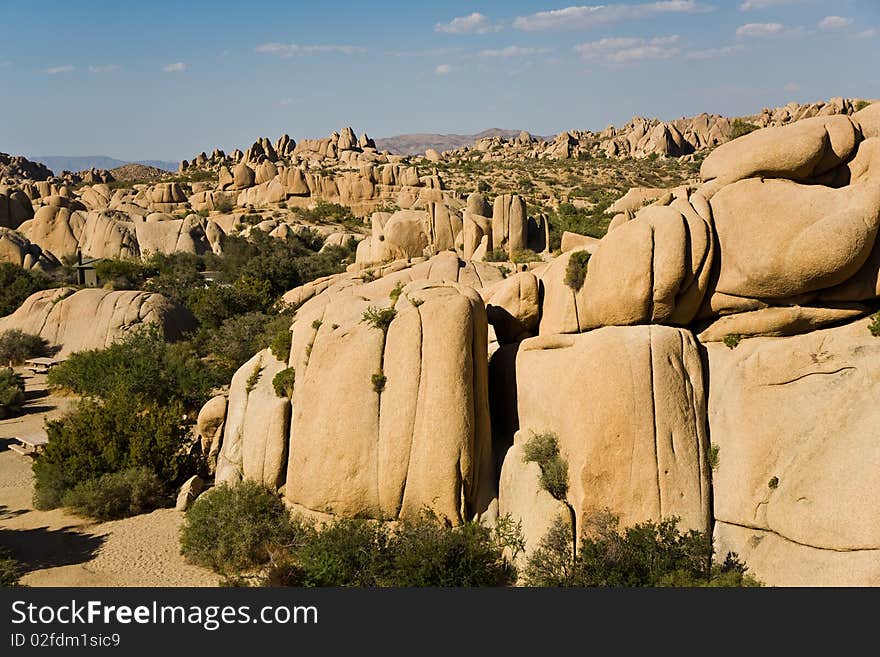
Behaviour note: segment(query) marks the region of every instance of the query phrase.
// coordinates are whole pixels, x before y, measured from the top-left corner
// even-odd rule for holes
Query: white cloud
[[[677,35],[649,39],[635,38],[605,38],[575,46],[574,50],[585,59],[597,59],[608,63],[621,64],[648,59],[668,59],[677,55],[681,50],[676,46],[681,38]]]
[[[171,73],[176,72],[182,72],[186,70],[186,64],[182,62],[177,62],[162,67],[162,71]]]
[[[685,56],[686,59],[693,60],[704,60],[720,58],[737,55],[744,51],[744,47],[740,44],[737,44],[688,52]]]
[[[618,4],[579,6],[571,6],[566,8],[541,12],[516,18],[513,23],[513,27],[525,31],[543,31],[587,28],[627,20],[644,18],[663,13],[693,13],[711,11],[711,7],[695,0],[666,0],[654,2],[631,4]]]
[[[782,36],[794,32],[781,23],[750,23],[739,26],[736,30],[736,37],[741,39],[748,38],[760,38],[765,37]]]
[[[547,48],[522,47],[516,46],[508,46],[501,49],[489,49],[481,50],[478,54],[482,57],[501,57],[505,58],[514,57],[522,57],[546,53],[551,51]]]
[[[855,38],[860,39],[865,39],[877,37],[880,32],[875,28],[869,28],[855,35]]]
[[[501,25],[493,25],[488,17],[478,12],[465,16],[457,17],[447,23],[437,23],[433,28],[437,32],[456,34],[484,34],[501,30]]]
[[[255,52],[270,54],[285,58],[297,56],[320,54],[337,54],[352,55],[366,52],[364,48],[348,45],[321,44],[315,45],[283,44],[275,42],[261,44],[255,48]]]
[[[449,64],[441,64],[436,66],[434,70],[435,74],[440,75],[446,75],[450,73],[452,69]]]
[[[75,67],[71,65],[61,65],[63,66],[49,67],[45,72],[50,75],[55,75],[57,74],[71,72],[75,70]]]
[[[94,73],[108,73],[118,71],[120,68],[120,66],[115,64],[107,64],[103,65],[90,65],[88,68],[89,72]]]
[[[740,4],[740,11],[758,10],[767,9],[804,2],[807,0],[746,0]]]
[[[384,53],[387,55],[397,57],[436,57],[459,54],[463,52],[462,48],[454,47],[456,48],[439,48],[419,50],[403,51],[388,51]]]
[[[827,16],[820,21],[818,25],[820,29],[831,30],[840,29],[848,27],[854,23],[854,19],[850,18],[838,16]]]

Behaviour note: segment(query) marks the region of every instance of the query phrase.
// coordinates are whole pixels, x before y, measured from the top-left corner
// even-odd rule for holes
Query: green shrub
[[[740,119],[734,119],[732,126],[731,139],[736,139],[743,136],[760,129],[760,127]]]
[[[282,327],[277,330],[270,336],[269,347],[274,356],[280,361],[284,362],[288,362],[292,345],[292,333],[288,322],[287,328]]]
[[[502,248],[496,248],[492,250],[487,252],[484,259],[487,262],[508,262],[509,258],[508,254],[506,250]]]
[[[289,367],[278,372],[273,379],[273,387],[277,396],[292,399],[295,381],[295,369]]]
[[[709,465],[712,470],[716,470],[720,463],[720,446],[716,444],[712,444],[709,448],[708,453],[708,461]]]
[[[106,259],[95,262],[95,273],[99,282],[103,284],[111,284],[114,289],[127,290],[139,289],[148,277],[156,272],[140,261],[115,259]]]
[[[371,306],[362,314],[362,322],[366,323],[375,328],[380,330],[386,334],[392,322],[398,314],[394,307],[382,308]]]
[[[113,392],[106,400],[86,398],[73,410],[60,418],[46,422],[49,443],[33,464],[35,486],[34,501],[38,509],[51,509],[62,505],[66,493],[81,482],[107,474],[138,467],[148,468],[171,487],[177,486],[194,472],[195,465],[189,453],[193,440],[181,419],[185,409],[179,401],[171,401],[158,405],[133,395],[124,390]]]
[[[63,506],[72,508],[77,514],[104,521],[139,515],[167,505],[170,500],[168,491],[152,470],[145,467],[139,467],[106,474],[98,478],[82,481],[65,493],[62,499]]]
[[[37,335],[25,333],[17,329],[11,329],[0,333],[0,363],[4,364],[19,365],[32,358],[48,356],[57,351],[50,348],[49,342]]]
[[[231,574],[266,564],[274,548],[289,544],[294,538],[295,528],[283,503],[272,490],[251,480],[245,480],[234,485],[223,484],[200,495],[187,512],[181,532],[181,552],[189,562],[208,567],[220,573]]]
[[[198,409],[210,398],[212,388],[219,383],[216,373],[199,360],[189,345],[182,343],[168,345],[158,327],[150,325],[128,333],[124,339],[104,349],[90,350],[74,353],[64,362],[51,369],[48,378],[49,384],[69,390],[80,395],[106,398],[111,394],[120,391],[159,404],[166,404],[174,400],[181,400],[188,409]]]
[[[0,262],[0,317],[13,313],[31,294],[53,287],[53,281],[46,275],[40,271],[26,270],[19,266],[6,262]]]
[[[395,527],[378,521],[343,518],[337,519],[321,527],[300,522],[295,543],[274,561],[268,572],[266,583],[271,586],[450,587],[508,585],[515,579],[515,571],[504,557],[504,549],[512,544],[521,544],[521,535],[506,533],[506,523],[500,523],[501,531],[490,529],[476,522],[468,522],[459,527],[454,527],[426,510],[416,518],[402,521]]]
[[[855,103],[854,108],[855,112],[858,112],[870,106],[872,104],[868,101],[864,100],[859,100]]]
[[[732,349],[736,348],[743,338],[742,334],[728,334],[723,338],[723,342],[728,348]]]
[[[876,313],[870,317],[872,321],[868,328],[871,334],[875,337],[880,337],[880,313]]]
[[[534,262],[540,262],[543,260],[540,255],[529,249],[521,249],[513,252],[511,256],[510,261],[516,264],[524,264]]]
[[[11,415],[19,412],[25,401],[25,387],[23,378],[8,367],[0,369],[0,419],[3,419]]]
[[[758,581],[746,575],[747,568],[734,553],[729,553],[721,564],[714,563],[711,537],[698,531],[679,532],[677,518],[664,519],[658,523],[646,522],[629,527],[621,533],[618,529],[618,519],[607,512],[596,514],[587,521],[587,527],[576,556],[570,526],[564,521],[558,520],[541,542],[540,547],[529,557],[524,579],[528,585],[546,587],[567,586],[590,587],[678,587],[761,586]]]
[[[249,393],[253,391],[259,381],[261,377],[262,371],[263,368],[258,363],[252,371],[246,382],[246,392]]]
[[[22,574],[22,568],[20,563],[9,555],[3,548],[0,548],[0,587],[16,587]]]
[[[383,392],[387,382],[387,378],[384,373],[381,369],[371,375],[371,381],[375,392],[379,393]]]
[[[559,455],[558,438],[554,433],[535,434],[524,444],[523,462],[537,462],[541,470],[541,485],[557,499],[564,500],[568,489],[568,477],[567,462]]]
[[[778,488],[779,483],[779,479],[777,476],[773,476],[768,482],[768,488],[769,488],[774,490]]]
[[[571,254],[568,262],[565,275],[564,282],[567,286],[576,292],[580,290],[584,283],[591,254],[586,251],[576,251]]]

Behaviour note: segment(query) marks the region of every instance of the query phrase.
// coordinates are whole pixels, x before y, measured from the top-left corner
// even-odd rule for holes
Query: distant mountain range
[[[492,128],[476,134],[466,135],[421,133],[400,135],[391,137],[375,139],[377,147],[380,151],[387,150],[392,153],[402,155],[416,155],[423,154],[427,149],[432,148],[440,152],[472,145],[475,140],[485,137],[501,136],[509,138],[518,136],[522,130],[511,130]],[[544,137],[533,135],[540,140]]]
[[[49,168],[56,174],[60,174],[64,170],[75,172],[94,168],[111,170],[130,163],[141,164],[173,172],[177,172],[179,162],[151,160],[139,161],[127,161],[101,155],[81,156],[27,155],[28,159],[45,164]]]
[[[440,152],[472,145],[477,139],[494,136],[515,137],[522,131],[493,128],[469,135],[423,133],[398,135],[375,140],[378,149],[401,155],[419,155],[432,148]],[[102,155],[72,156],[46,155],[27,155],[28,160],[43,163],[57,175],[66,170],[76,172],[93,168],[111,170],[127,164],[141,164],[173,172],[178,170],[179,162],[152,160],[126,161]],[[544,137],[534,136],[540,140]]]

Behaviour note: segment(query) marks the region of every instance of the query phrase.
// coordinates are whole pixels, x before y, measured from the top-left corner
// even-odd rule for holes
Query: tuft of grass
[[[777,476],[773,476],[768,482],[768,488],[769,488],[774,490],[778,488],[779,483],[779,479]]]
[[[710,446],[708,452],[708,462],[710,467],[713,471],[717,469],[720,463],[720,446],[716,444]]]
[[[366,323],[380,330],[385,334],[398,313],[393,307],[385,308],[380,308],[371,306],[362,314],[362,322]]]
[[[742,334],[728,334],[723,338],[723,342],[728,348],[732,349],[736,348],[743,338]]]
[[[880,311],[871,316],[872,321],[868,328],[871,334],[876,337],[880,337]]]
[[[403,291],[404,286],[402,282],[399,280],[389,294],[392,304],[396,304],[400,297]]]
[[[524,445],[524,462],[537,462],[541,470],[541,484],[555,499],[564,500],[568,489],[568,470],[567,462],[560,455],[557,435],[553,433],[534,434]]]
[[[258,364],[252,372],[248,379],[246,383],[246,392],[248,393],[252,392],[259,380],[261,375],[262,369]]]
[[[381,369],[372,375],[371,380],[373,388],[376,393],[380,393],[384,391],[385,386],[387,382],[387,378],[384,373]]]
[[[587,272],[590,255],[587,251],[575,251],[570,257],[567,266],[564,281],[565,284],[575,292],[580,291],[583,286]]]

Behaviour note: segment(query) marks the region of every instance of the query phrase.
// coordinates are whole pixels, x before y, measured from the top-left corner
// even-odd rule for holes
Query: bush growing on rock
[[[876,313],[870,317],[872,321],[868,328],[871,334],[876,337],[880,337],[880,313]]]
[[[532,436],[524,446],[523,460],[527,462],[536,462],[541,470],[541,485],[557,499],[564,500],[568,489],[568,468],[567,463],[560,455],[557,436],[551,432]]]
[[[146,279],[155,273],[154,269],[139,261],[116,259],[106,259],[95,262],[95,273],[99,282],[104,285],[110,285],[117,290],[130,290],[141,289]]]
[[[254,568],[268,562],[272,550],[288,544],[294,539],[295,528],[283,503],[270,488],[249,480],[233,485],[221,485],[201,495],[187,512],[181,532],[181,552],[190,562],[211,568],[220,573],[231,574]]]
[[[100,477],[83,481],[65,493],[62,500],[63,506],[72,508],[77,514],[104,521],[128,517],[145,513],[169,504],[171,500],[167,489],[150,468],[139,467],[106,474]]]
[[[557,521],[528,560],[524,578],[527,585],[545,587],[723,587],[760,586],[759,582],[746,574],[747,569],[734,553],[728,553],[723,563],[714,563],[711,537],[693,530],[683,533],[678,530],[678,518],[664,519],[658,523],[650,522],[639,523],[620,532],[617,518],[605,511],[591,517],[576,556],[570,524]]]
[[[295,372],[294,368],[287,368],[278,372],[273,379],[273,387],[277,396],[291,398],[293,393],[295,380]]]
[[[19,412],[25,400],[24,387],[24,381],[22,377],[9,368],[2,368],[0,371],[0,419],[3,419],[15,413]]]
[[[570,256],[565,275],[564,282],[568,287],[575,291],[579,291],[583,286],[586,276],[590,253],[586,251],[576,251]]]
[[[759,129],[759,126],[752,124],[741,119],[734,119],[732,126],[731,139],[736,139],[751,133]]]
[[[118,389],[103,400],[87,398],[82,400],[76,408],[59,419],[46,422],[49,443],[33,464],[35,483],[34,502],[38,509],[52,509],[64,504],[65,494],[82,482],[131,468],[145,467],[170,486],[176,486],[193,473],[195,465],[189,451],[192,440],[187,427],[183,426],[184,407],[179,401],[169,400],[160,405],[146,400],[124,389]]]
[[[33,358],[47,356],[54,352],[47,341],[40,336],[26,333],[16,329],[11,329],[0,333],[0,364],[20,365],[28,359]]]

